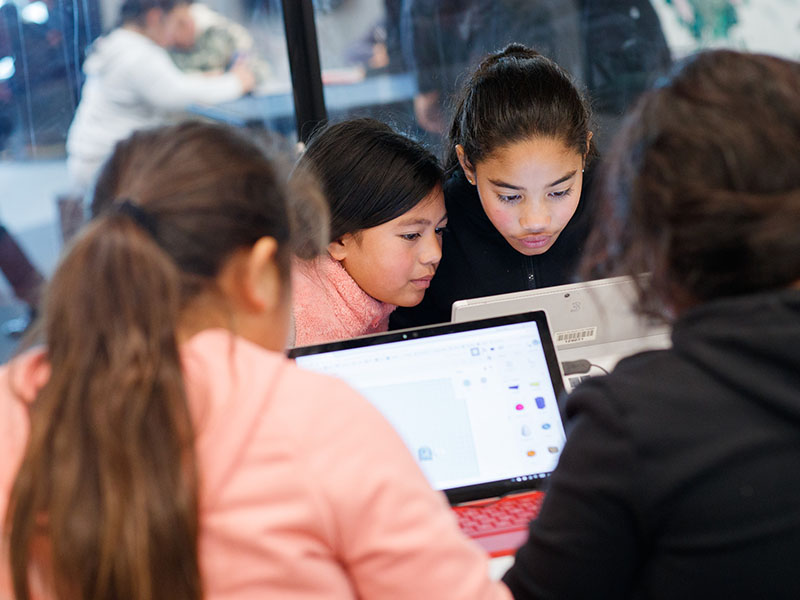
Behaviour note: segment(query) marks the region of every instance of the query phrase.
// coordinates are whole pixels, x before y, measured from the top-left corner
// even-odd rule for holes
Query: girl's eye
[[[517,194],[513,195],[498,195],[498,197],[501,202],[508,203],[514,203],[518,202],[521,198],[521,195]]]
[[[447,231],[447,226],[445,225],[446,226],[442,226],[435,228],[435,234],[438,236],[442,236],[445,231]]]
[[[408,233],[406,234],[401,234],[400,237],[405,240],[409,241],[413,241],[419,238],[421,234],[417,233]]]
[[[550,196],[557,199],[562,198],[568,197],[571,193],[573,188],[572,187],[568,188],[568,189],[555,192],[550,192]]]

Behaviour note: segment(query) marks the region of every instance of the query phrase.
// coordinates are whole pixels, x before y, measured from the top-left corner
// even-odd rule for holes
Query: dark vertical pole
[[[304,143],[316,127],[328,120],[324,101],[322,80],[312,0],[282,0],[284,22],[294,98],[298,138]]]

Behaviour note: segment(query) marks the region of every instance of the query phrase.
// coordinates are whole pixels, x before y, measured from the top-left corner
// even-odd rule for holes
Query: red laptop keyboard
[[[484,502],[453,507],[458,519],[460,528],[468,535],[476,540],[494,556],[513,553],[520,544],[526,539],[529,522],[538,516],[544,496],[544,492],[532,492]]]

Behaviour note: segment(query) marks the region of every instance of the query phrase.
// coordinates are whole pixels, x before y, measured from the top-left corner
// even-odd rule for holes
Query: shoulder
[[[122,28],[117,28],[104,37],[98,40],[96,47],[99,53],[104,53],[110,58],[116,57],[120,59],[132,59],[129,53],[142,54],[166,55],[166,51],[144,35]]]
[[[212,403],[212,407],[194,406],[201,420],[206,410],[215,411],[229,420],[237,413],[247,414],[246,418],[260,418],[268,413],[298,435],[305,436],[309,430],[336,429],[337,425],[357,417],[370,420],[380,416],[365,399],[341,380],[302,369],[284,355],[264,349],[226,330],[214,329],[199,333],[182,347],[182,356],[190,398]]]
[[[297,260],[293,263],[292,272],[292,309],[296,338],[294,342],[298,345],[305,345],[319,340],[313,336],[336,334],[328,330],[336,327],[339,320],[337,316],[337,301],[334,282],[329,269],[323,269],[319,260],[311,261],[303,261]]]
[[[356,507],[358,503],[350,500],[355,496],[376,498],[373,494],[384,494],[383,486],[396,477],[415,484],[411,487],[429,489],[427,483],[405,444],[395,430],[373,404],[343,381],[333,377],[311,372],[291,363],[285,368],[275,391],[276,403],[272,428],[278,427],[300,464],[317,479],[321,491],[333,505]],[[353,486],[360,486],[361,492],[354,495]],[[390,484],[395,490],[400,487]]]
[[[694,377],[691,366],[687,365],[671,348],[643,352],[621,360],[609,375],[589,379],[576,388],[567,398],[564,405],[568,426],[571,430],[582,419],[587,419],[599,424],[604,428],[628,439],[632,444],[644,446],[657,446],[660,440],[671,435],[671,431],[663,426],[666,421],[678,426],[688,418],[691,411],[690,405],[698,399],[690,397]]]
[[[224,330],[211,330],[198,334],[182,347],[187,394],[196,430],[198,454],[203,465],[207,488],[212,491],[220,489],[229,473],[278,465],[295,465],[299,476],[324,479],[336,488],[338,484],[330,479],[338,470],[352,478],[358,475],[350,470],[358,461],[354,458],[370,448],[368,461],[393,460],[402,444],[393,440],[396,435],[374,407],[344,382],[332,377],[303,370],[283,355],[265,350]]]
[[[349,338],[385,330],[389,316],[395,307],[372,298],[356,283],[340,263],[326,255],[310,262],[296,261],[292,280],[295,287],[293,295],[293,312],[297,346],[333,340]]]
[[[25,353],[0,368],[0,516],[6,513],[6,502],[26,447],[29,429],[28,404],[33,401],[36,395],[49,377],[49,370],[44,351],[40,349]]]
[[[630,390],[639,386],[649,386],[658,385],[658,378],[670,374],[676,370],[676,360],[671,349],[645,351],[626,357],[619,361],[610,374],[591,378],[585,381],[571,394],[567,398],[566,403],[567,407],[574,403],[574,399],[582,397],[584,392],[590,392],[595,395],[603,396],[612,404],[620,406],[622,411],[629,401],[638,402],[638,399],[631,397]]]
[[[306,260],[295,259],[292,264],[291,273],[293,295],[297,298],[301,298],[323,292],[321,291],[325,289],[325,282],[321,271],[315,268],[317,260],[306,261]]]
[[[299,369],[294,362],[281,353],[268,350],[225,329],[210,329],[198,333],[180,348],[187,385],[202,386],[205,390],[222,395],[274,395],[295,390],[303,393],[297,403],[307,402],[311,393],[325,391],[331,394],[356,394],[336,379]]]
[[[85,70],[90,70],[101,77],[109,77],[124,78],[114,80],[116,85],[127,82],[126,78],[148,77],[150,73],[163,71],[165,64],[171,64],[171,60],[167,51],[143,35],[123,28],[118,28],[96,42],[94,50],[85,63]]]

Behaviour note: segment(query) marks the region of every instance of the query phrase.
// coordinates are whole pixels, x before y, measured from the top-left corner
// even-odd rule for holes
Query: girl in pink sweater
[[[117,147],[98,184],[95,207],[106,207],[69,249],[53,277],[44,304],[45,347],[20,356],[0,370],[0,598],[190,599],[435,598],[511,598],[505,586],[489,581],[485,556],[461,535],[441,495],[433,492],[400,439],[374,408],[341,381],[301,371],[282,355],[289,324],[289,275],[292,251],[324,243],[300,236],[299,221],[291,211],[308,206],[307,195],[295,189],[290,205],[279,173],[255,145],[230,129],[202,124],[185,125],[138,133]]]
[[[447,222],[441,185],[442,173],[437,160],[417,143],[395,132],[387,125],[372,119],[353,119],[325,128],[312,139],[297,168],[298,173],[312,173],[322,185],[331,213],[330,242],[324,255],[312,261],[296,261],[293,270],[294,302],[294,345],[304,345],[386,331],[390,314],[397,306],[412,307],[421,302],[441,259],[441,237]]]

